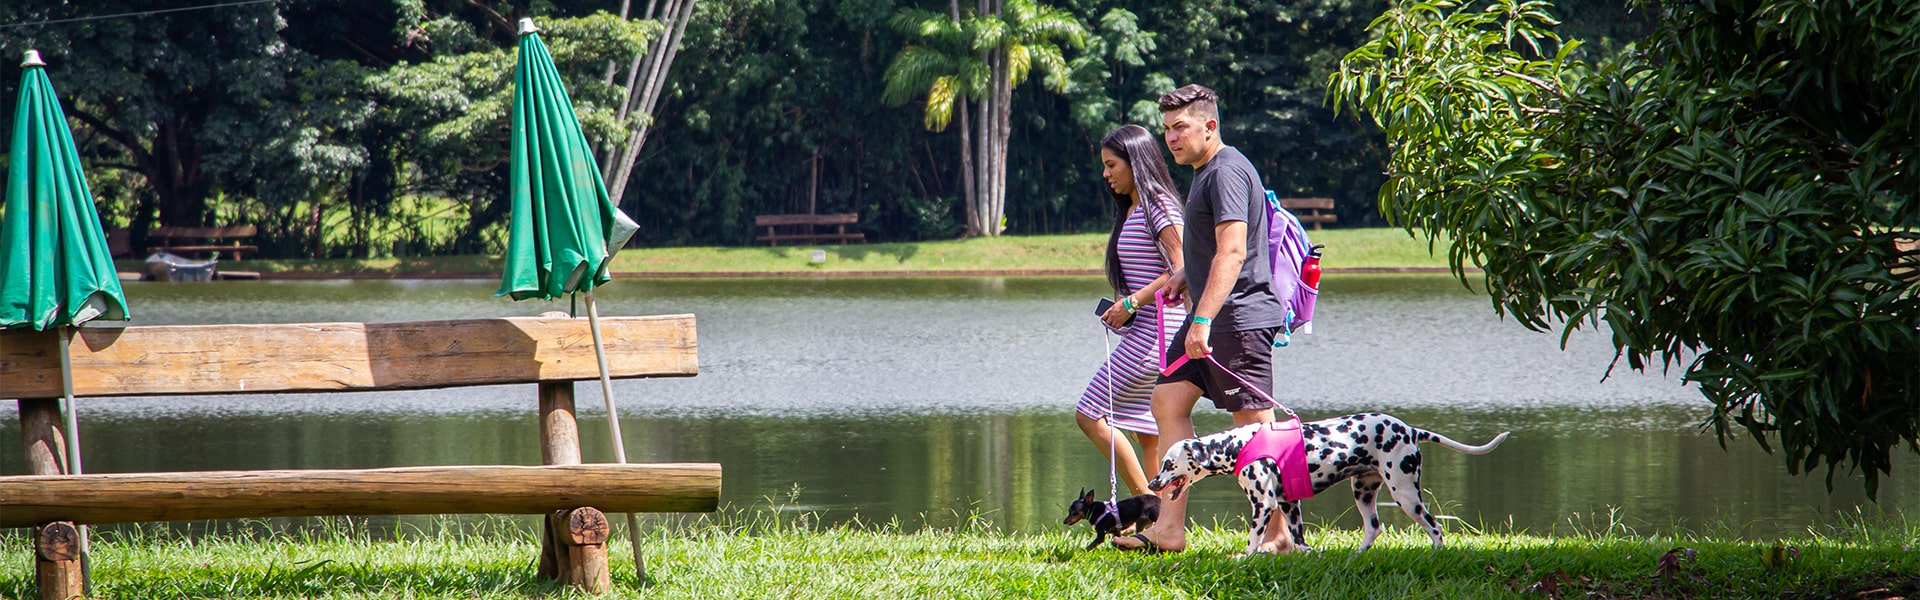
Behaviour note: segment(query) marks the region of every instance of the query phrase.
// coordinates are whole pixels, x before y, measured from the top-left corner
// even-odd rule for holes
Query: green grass
[[[628,249],[617,255],[612,269],[617,272],[690,273],[903,272],[969,271],[974,272],[1090,271],[1101,268],[1106,237],[1103,233],[1043,236],[1011,236],[930,242],[780,247],[704,247]],[[500,257],[468,255],[414,258],[283,260],[251,260],[223,263],[221,268],[285,275],[408,275],[449,274],[490,275],[500,272]],[[1324,266],[1329,269],[1355,268],[1414,269],[1445,268],[1445,245],[1438,257],[1429,253],[1427,243],[1398,229],[1340,229],[1314,232],[1314,242],[1328,246]],[[140,271],[141,261],[118,261],[121,271]],[[815,248],[826,251],[825,264],[810,264]]]
[[[814,528],[805,517],[764,510],[747,517],[736,511],[674,529],[651,529],[644,541],[650,582],[637,587],[624,534],[610,545],[616,598],[995,598],[1018,597],[1157,598],[1361,598],[1718,597],[1888,598],[1920,592],[1920,523],[1853,521],[1780,542],[1797,549],[1798,558],[1781,567],[1762,563],[1770,544],[1697,534],[1642,536],[1604,524],[1559,537],[1454,528],[1447,549],[1432,550],[1424,535],[1409,528],[1392,529],[1372,550],[1357,554],[1358,532],[1309,527],[1309,538],[1321,551],[1300,555],[1235,557],[1246,533],[1237,523],[1196,530],[1188,553],[1150,556],[1081,548],[1091,536],[1084,527],[1036,534],[1005,534],[980,518],[959,529],[904,531],[899,524]],[[514,598],[575,595],[532,577],[536,547],[529,534],[510,526],[474,533],[416,534],[379,542],[351,529],[308,535],[231,533],[193,539],[164,534],[103,535],[95,545],[95,586],[99,598]],[[25,535],[0,537],[0,595],[31,598],[31,577]],[[1678,547],[1695,551],[1661,575],[1661,558]]]

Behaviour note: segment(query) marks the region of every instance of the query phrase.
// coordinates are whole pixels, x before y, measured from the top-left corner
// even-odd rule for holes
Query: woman
[[[1133,494],[1147,493],[1147,477],[1132,445],[1112,438],[1115,428],[1131,432],[1142,448],[1157,448],[1158,429],[1151,411],[1151,395],[1158,371],[1158,353],[1187,315],[1184,305],[1156,306],[1155,293],[1168,285],[1170,275],[1181,268],[1181,236],[1184,225],[1180,200],[1153,134],[1138,125],[1127,125],[1108,134],[1102,141],[1101,161],[1118,213],[1110,235],[1105,263],[1108,282],[1115,291],[1115,304],[1100,317],[1123,336],[1084,392],[1076,409],[1079,428],[1112,461]],[[1166,331],[1158,331],[1155,324],[1163,318],[1169,325]]]

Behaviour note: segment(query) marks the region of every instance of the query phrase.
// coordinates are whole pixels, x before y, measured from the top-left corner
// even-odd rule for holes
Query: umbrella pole
[[[62,326],[60,332],[59,354],[63,387],[68,458],[68,475],[84,474],[81,458],[81,444],[77,424],[77,410],[73,389],[70,352],[69,348],[75,327]],[[90,591],[90,553],[89,528],[85,525],[79,525],[81,564],[83,587]]]
[[[617,463],[626,464],[627,460],[617,412],[612,393],[608,366],[598,320],[597,307],[592,290],[586,292],[586,305],[589,318],[589,323],[599,368],[600,381]],[[627,512],[626,517],[635,563],[637,582],[644,587],[646,582],[644,562],[641,554],[636,515]]]

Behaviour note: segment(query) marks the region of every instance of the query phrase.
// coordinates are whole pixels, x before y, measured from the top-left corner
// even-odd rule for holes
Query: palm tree
[[[977,19],[960,20],[957,0],[950,0],[950,14],[946,15],[919,9],[903,9],[892,17],[890,24],[909,39],[909,45],[903,48],[886,71],[882,101],[891,106],[903,105],[924,93],[926,98],[924,123],[929,131],[944,131],[955,114],[960,116],[962,183],[968,235],[978,235],[987,230],[980,216],[976,190],[971,131],[967,111],[967,102],[985,96],[990,80],[990,72],[985,61],[974,53],[972,40]]]
[[[1067,66],[1060,44],[1064,41],[1077,49],[1083,47],[1088,36],[1085,26],[1067,12],[1029,0],[979,0],[983,22],[974,39],[974,49],[984,55],[992,72],[991,94],[982,102],[980,132],[984,143],[980,153],[982,169],[977,175],[983,194],[982,221],[988,226],[984,233],[993,236],[1004,230],[1007,143],[1011,132],[1010,123],[1012,90],[1036,70],[1045,75],[1044,85],[1054,93],[1065,93],[1069,86]]]
[[[961,19],[957,0],[951,0],[948,16],[920,9],[903,9],[892,19],[892,25],[911,40],[888,68],[883,103],[898,106],[926,93],[925,123],[929,130],[943,131],[957,112],[961,120],[962,174],[969,235],[997,236],[1004,228],[1007,142],[1009,138],[1012,90],[1036,70],[1045,74],[1048,89],[1063,94],[1070,83],[1060,41],[1083,47],[1087,34],[1084,26],[1068,13],[1027,0],[979,0],[977,16]],[[976,123],[969,123],[968,100],[974,101],[978,111]]]

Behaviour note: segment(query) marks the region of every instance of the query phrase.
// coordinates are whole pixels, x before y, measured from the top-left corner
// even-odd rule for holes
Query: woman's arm
[[[1180,284],[1184,282],[1184,261],[1181,242],[1182,226],[1173,225],[1161,229],[1159,235],[1161,247],[1165,250],[1170,268],[1157,277],[1141,290],[1132,295],[1134,306],[1143,306],[1154,301],[1155,293],[1171,284],[1178,290]]]

